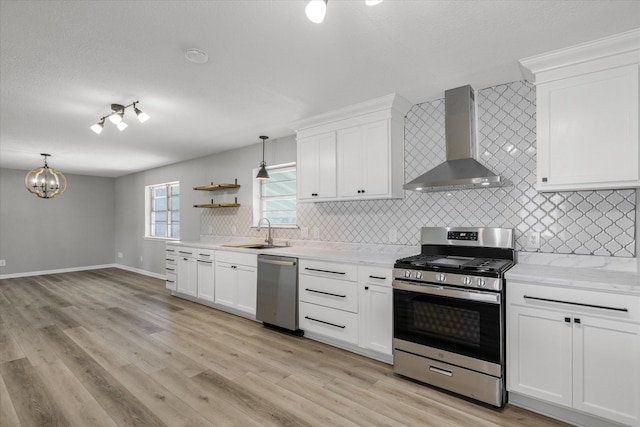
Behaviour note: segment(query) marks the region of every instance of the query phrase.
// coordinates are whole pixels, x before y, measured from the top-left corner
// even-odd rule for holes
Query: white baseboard
[[[104,265],[98,265],[78,267],[59,269],[40,271],[35,271],[18,273],[4,274],[0,275],[0,279],[6,279],[23,277],[45,275],[72,272],[91,270],[118,267],[116,264],[106,264]]]
[[[167,279],[166,278],[165,274],[160,274],[132,267],[120,264],[114,264],[113,267],[114,267],[128,271],[133,272],[151,277],[163,280]]]
[[[165,275],[156,273],[119,264],[105,264],[103,265],[97,265],[59,269],[40,271],[35,271],[0,275],[0,279],[5,279],[25,277],[34,276],[56,274],[92,270],[110,268],[117,268],[133,272],[144,275],[163,280],[165,280]]]

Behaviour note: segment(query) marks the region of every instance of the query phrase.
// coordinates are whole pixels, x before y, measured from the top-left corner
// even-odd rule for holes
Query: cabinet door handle
[[[212,264],[213,262],[211,261],[203,260],[199,260],[196,262],[208,264]]]
[[[564,320],[566,323],[571,323],[571,318],[569,317],[565,317]]]
[[[548,183],[548,178],[547,177],[543,177],[542,180],[542,182],[546,183],[547,181]]]
[[[365,286],[364,288],[365,290],[369,290],[369,286]]]
[[[333,296],[341,298],[346,298],[346,295],[343,295],[337,294],[321,291],[316,290],[307,288],[305,290],[309,292],[311,292],[326,295]]]
[[[192,255],[194,253],[187,251],[179,251],[179,253],[184,254]]]
[[[343,329],[347,327],[343,325],[340,325],[313,318],[309,317],[310,316],[305,316],[305,320],[306,319],[320,323]]]
[[[313,268],[305,267],[305,270],[319,272],[335,274],[341,275],[345,275],[347,273],[345,272],[339,272],[327,270],[317,269]]]
[[[527,299],[539,301],[557,303],[571,305],[585,307],[608,310],[624,312],[628,312],[628,308],[624,308],[605,306],[597,305],[581,303],[552,299],[543,298],[524,295],[524,299]]]
[[[430,364],[429,369],[430,371],[444,375],[451,377],[453,375],[452,371],[444,369],[431,365]]]
[[[175,269],[173,268],[166,268],[166,270],[171,271],[175,271]]]
[[[373,279],[386,280],[386,277],[378,276],[376,276],[370,275],[369,278]]]
[[[579,324],[581,323],[581,319],[579,318],[574,318],[574,323]]]

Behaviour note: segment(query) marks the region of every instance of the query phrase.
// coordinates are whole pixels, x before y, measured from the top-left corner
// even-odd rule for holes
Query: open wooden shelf
[[[203,186],[194,187],[193,189],[195,190],[208,191],[214,191],[218,190],[227,189],[239,188],[242,186],[238,184],[224,183],[217,184],[211,183],[211,184]]]
[[[193,205],[193,207],[200,208],[213,208],[232,207],[238,207],[241,205],[237,203],[209,203],[207,204],[199,204]]]

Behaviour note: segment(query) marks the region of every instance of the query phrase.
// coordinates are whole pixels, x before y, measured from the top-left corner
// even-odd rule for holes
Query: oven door
[[[409,342],[498,364],[502,363],[502,348],[503,332],[501,294],[494,292],[484,292],[422,283],[418,284],[394,280],[393,285],[394,325],[394,338]]]

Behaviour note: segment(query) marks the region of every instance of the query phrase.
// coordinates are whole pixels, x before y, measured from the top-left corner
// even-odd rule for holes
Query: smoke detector
[[[203,64],[208,62],[208,55],[205,51],[195,48],[191,48],[186,50],[185,50],[184,54],[186,59],[190,62],[199,64]]]

